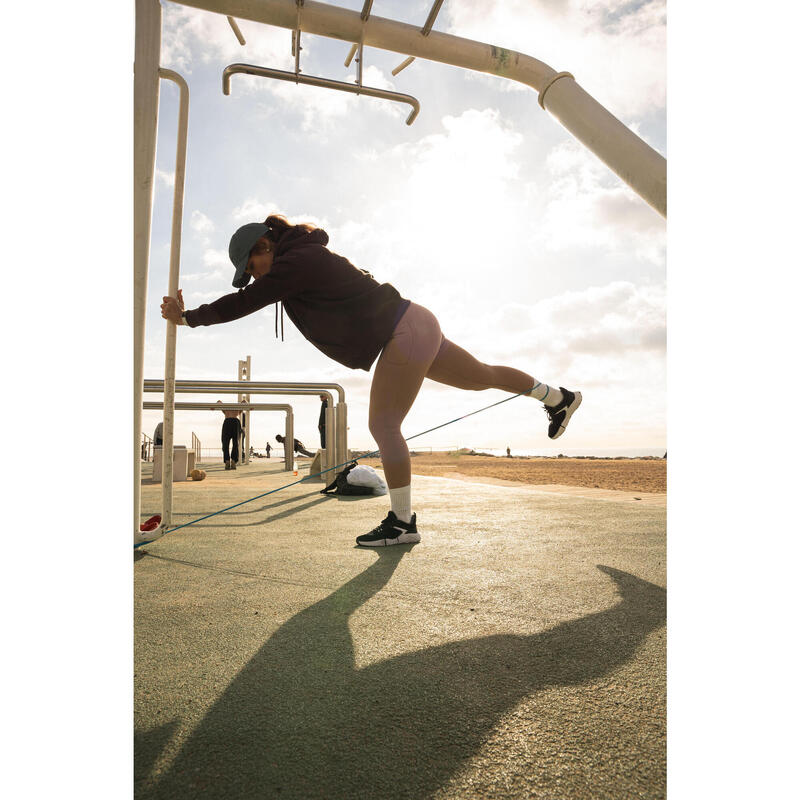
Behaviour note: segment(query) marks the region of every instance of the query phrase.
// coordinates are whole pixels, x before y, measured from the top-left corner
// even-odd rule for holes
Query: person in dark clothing
[[[294,452],[309,457],[314,457],[314,454],[307,450],[303,444],[298,439],[294,439]],[[276,439],[279,443],[283,444],[285,449],[285,438],[281,435],[276,435]]]
[[[401,296],[393,285],[376,281],[373,276],[327,248],[329,237],[325,231],[307,224],[292,225],[280,215],[271,215],[262,223],[248,223],[237,230],[230,240],[229,255],[235,269],[233,284],[239,291],[186,311],[180,289],[176,297],[163,297],[161,315],[174,323],[194,327],[230,322],[276,303],[276,335],[279,304],[303,336],[316,348],[345,367],[368,371],[377,358],[370,394],[369,428],[379,447],[391,503],[389,515],[372,531],[355,539],[358,545],[381,546],[420,541],[411,502],[411,461],[400,427],[425,379],[468,390],[498,389],[542,401],[549,420],[548,435],[553,440],[562,435],[582,399],[580,392],[550,386],[515,368],[485,364],[443,336],[437,318],[427,309]]]
[[[265,450],[266,450],[266,457],[270,459],[271,450],[272,448],[269,442],[267,442]]]
[[[239,418],[239,412],[235,410],[224,409],[220,409],[224,416],[221,434],[222,450],[226,470],[235,470],[239,459],[239,440],[241,433],[241,424]],[[222,400],[217,402],[221,404]]]
[[[159,421],[155,429],[153,438],[155,446],[163,446],[163,421]]]
[[[320,434],[321,448],[326,448],[326,411],[328,404],[326,395],[320,393],[321,407],[318,425],[318,429]]]

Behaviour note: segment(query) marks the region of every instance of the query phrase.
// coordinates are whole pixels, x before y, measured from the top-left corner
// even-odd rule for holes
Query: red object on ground
[[[149,532],[157,529],[161,522],[161,515],[155,515],[150,518],[140,525],[140,532]]]

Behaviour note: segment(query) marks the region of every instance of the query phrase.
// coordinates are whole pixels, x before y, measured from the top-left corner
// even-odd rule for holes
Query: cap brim
[[[232,285],[236,288],[244,288],[249,282],[251,278],[250,274],[246,272],[248,261],[249,263],[249,253],[248,256],[236,266],[236,270]]]

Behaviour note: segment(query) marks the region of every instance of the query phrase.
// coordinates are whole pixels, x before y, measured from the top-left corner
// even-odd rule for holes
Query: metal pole
[[[528,85],[537,91],[542,105],[547,93],[547,109],[575,136],[659,213],[666,217],[666,160],[586,93],[568,73],[559,72],[535,58],[512,50],[435,31],[424,36],[416,26],[374,16],[364,23],[359,12],[310,0],[304,3],[301,22],[298,17],[295,0],[178,0],[181,4],[290,29],[298,29],[300,21],[304,32],[356,43],[496,75]]]
[[[188,128],[189,90],[186,81],[177,73],[171,70],[159,69],[159,77],[176,82],[180,94],[172,220],[170,264],[167,295],[177,297],[179,282],[180,256]],[[162,527],[166,528],[172,524],[174,464],[174,408],[177,324],[167,320],[165,352],[165,366],[162,465]]]
[[[249,463],[250,459],[249,455],[250,445],[251,419],[250,413],[247,413],[245,429],[245,450],[244,463]],[[251,377],[251,357],[249,354],[246,358],[246,370],[247,380],[250,381]],[[248,403],[249,403],[250,399],[249,393],[245,396]]]
[[[337,457],[336,419],[333,404],[329,401],[328,405],[325,410],[326,440],[326,446],[324,452],[325,463],[323,468],[328,469],[338,463]]]
[[[347,446],[347,407],[345,403],[341,402],[336,407],[336,424],[337,454],[335,464],[339,464],[349,460],[349,454]]]
[[[134,538],[139,536],[141,502],[141,476],[140,441],[142,430],[142,409],[147,287],[158,110],[159,81],[158,74],[161,33],[161,8],[158,0],[136,0],[133,122],[134,126],[134,353],[133,377],[134,391],[133,402],[134,424],[133,436],[134,456],[133,472],[134,492],[133,512]]]
[[[294,434],[293,413],[289,412],[286,417],[284,441],[285,461],[285,471],[294,471]]]

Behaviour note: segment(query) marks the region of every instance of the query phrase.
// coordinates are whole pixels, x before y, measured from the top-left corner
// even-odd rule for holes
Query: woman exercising
[[[486,365],[443,336],[436,318],[428,309],[402,297],[390,283],[378,283],[371,275],[325,247],[330,239],[325,231],[307,224],[291,225],[283,216],[271,215],[262,223],[250,223],[239,228],[230,240],[229,255],[236,271],[232,283],[239,291],[186,311],[180,289],[177,297],[164,297],[160,312],[166,320],[193,327],[231,322],[274,303],[280,303],[301,334],[319,350],[347,368],[369,370],[377,358],[370,391],[369,428],[378,445],[391,500],[391,510],[378,527],[356,539],[357,545],[382,546],[421,541],[411,503],[411,458],[400,428],[425,378],[466,390],[500,389],[515,394],[525,394],[543,403],[549,419],[548,437],[555,439],[562,435],[582,398],[580,392],[550,386],[515,368]]]

